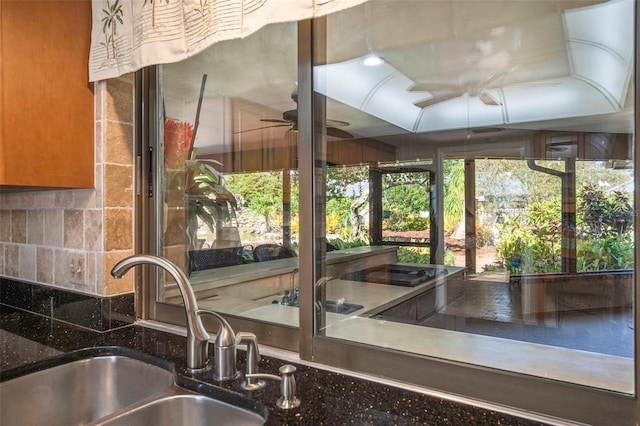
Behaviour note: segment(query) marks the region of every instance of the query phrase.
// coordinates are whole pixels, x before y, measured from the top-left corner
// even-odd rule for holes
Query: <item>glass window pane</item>
[[[316,251],[320,272],[316,295],[318,334],[368,345],[628,393],[634,393],[634,351],[633,297],[635,243],[633,145],[634,1],[390,1],[379,0],[328,16],[325,31],[314,40],[321,60],[314,64],[314,91],[318,108],[315,123],[326,123],[322,148],[316,151],[325,185],[317,186],[316,211],[325,209],[325,226],[318,225],[316,239],[326,238],[329,249]]]
[[[198,299],[199,307],[226,314],[287,325],[298,325],[298,309],[279,304],[287,296],[293,296],[297,287],[298,245],[297,96],[297,23],[286,23],[268,26],[247,38],[220,43],[185,61],[161,66],[159,87],[161,120],[163,127],[160,139],[164,156],[161,185],[156,250],[186,270]],[[160,282],[157,289],[158,301],[179,304],[183,301],[172,282]]]

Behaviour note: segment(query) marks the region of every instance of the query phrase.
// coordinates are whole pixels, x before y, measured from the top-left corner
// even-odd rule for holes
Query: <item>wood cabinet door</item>
[[[3,190],[36,187],[94,188],[94,102],[93,83],[88,83],[88,58],[90,45],[91,11],[91,0],[71,1],[28,1],[0,0],[0,67],[0,116],[2,133],[0,139],[0,182]]]

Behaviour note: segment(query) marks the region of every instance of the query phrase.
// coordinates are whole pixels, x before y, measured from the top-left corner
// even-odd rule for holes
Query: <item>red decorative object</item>
[[[193,133],[194,129],[192,123],[178,121],[173,119],[166,119],[164,127],[164,153],[166,166],[171,169],[175,169],[176,165],[183,164],[192,148]]]

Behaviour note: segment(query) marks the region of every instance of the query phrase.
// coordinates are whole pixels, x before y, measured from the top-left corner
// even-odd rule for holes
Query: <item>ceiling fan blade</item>
[[[457,90],[461,87],[458,83],[431,82],[429,83],[417,83],[407,90],[413,92],[425,91],[427,92],[448,91]]]
[[[290,124],[290,121],[288,121],[280,119],[260,119],[259,121],[265,122],[278,123],[283,123]]]
[[[488,106],[496,106],[503,105],[501,101],[491,94],[485,91],[482,91],[478,96],[482,103]]]
[[[420,108],[424,108],[452,99],[462,96],[465,92],[456,91],[448,94],[444,95],[435,96],[429,99],[422,101],[414,103],[414,105]]]
[[[345,121],[330,119],[329,118],[326,122],[327,127],[328,126],[335,127],[341,127],[348,126],[351,124]]]
[[[329,136],[345,139],[350,139],[354,137],[353,135],[348,132],[345,131],[334,127],[326,127],[326,134]]]
[[[287,127],[292,125],[292,123],[286,123],[284,124],[279,124],[250,129],[234,132],[234,134],[239,134],[254,131],[266,129],[270,128],[283,127]]]

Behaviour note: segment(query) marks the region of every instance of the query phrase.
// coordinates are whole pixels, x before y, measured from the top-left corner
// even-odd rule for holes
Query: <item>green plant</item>
[[[192,155],[193,159],[185,162],[186,172],[185,178],[186,184],[185,191],[188,229],[195,232],[199,225],[198,220],[203,221],[212,232],[228,223],[235,215],[237,204],[235,198],[223,185],[223,176],[211,164],[223,165],[215,160],[195,160],[195,149]]]
[[[444,256],[444,264],[447,265],[454,265],[455,263],[455,252],[451,250],[446,250]]]
[[[582,272],[632,268],[634,259],[634,243],[632,230],[633,220],[633,209],[627,196],[619,192],[608,194],[594,184],[587,184],[581,190],[578,198],[576,239],[577,259],[577,269]],[[562,230],[560,200],[556,199],[532,204],[522,216],[497,225],[501,235],[497,248],[497,252],[505,266],[513,273],[559,272],[561,268],[561,252]]]
[[[445,161],[444,182],[444,228],[445,232],[450,233],[454,232],[460,222],[463,218],[464,198],[465,191],[464,172],[464,160],[449,160]]]
[[[492,230],[489,226],[483,226],[476,220],[476,247],[482,247],[494,244],[494,236]]]
[[[426,247],[398,247],[397,256],[398,262],[405,263],[411,263],[430,264],[430,248]]]
[[[505,220],[503,224],[495,224],[500,232],[500,237],[497,247],[497,252],[505,267],[513,274],[544,272],[555,272],[561,269],[561,249],[559,241],[561,241],[560,214],[559,199],[537,202],[530,206],[524,215]]]
[[[201,221],[205,224],[213,234],[228,223],[231,219],[235,217],[236,201],[232,194],[225,188],[222,174],[215,169],[213,165],[222,166],[217,160],[196,159],[197,149],[193,148],[194,127],[189,123],[169,119],[164,122],[164,148],[166,201],[174,207],[184,206],[186,213],[186,232],[190,251],[197,248],[197,232]]]
[[[600,188],[593,184],[588,184],[583,187],[580,196],[579,208],[582,213],[582,233],[585,235],[596,235],[602,238],[613,235],[622,235],[626,233],[633,224],[634,217],[633,208],[630,201],[625,194],[618,191],[611,194],[607,194]]]
[[[367,246],[370,244],[368,240],[362,239],[351,241],[345,241],[339,238],[338,238],[327,241],[331,244],[338,250],[352,248],[354,247]]]

